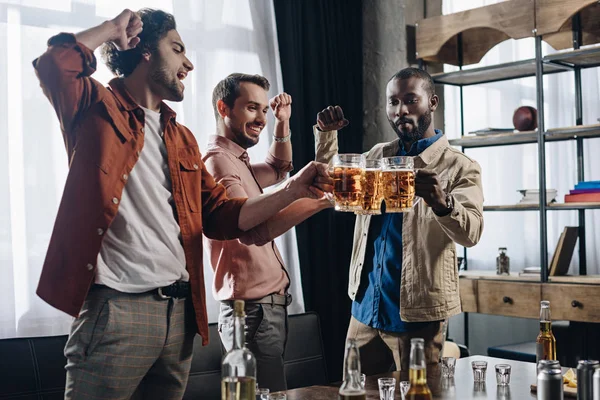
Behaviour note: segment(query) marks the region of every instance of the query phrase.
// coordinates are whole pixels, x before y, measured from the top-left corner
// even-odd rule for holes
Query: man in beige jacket
[[[415,179],[416,195],[424,199],[415,205],[412,212],[371,216],[359,215],[356,220],[350,271],[348,294],[352,300],[352,315],[346,338],[354,338],[361,349],[361,369],[368,375],[386,371],[391,363],[390,351],[398,370],[409,371],[410,338],[419,337],[425,338],[425,354],[429,372],[436,373],[444,339],[444,321],[461,312],[455,243],[468,247],[474,246],[480,239],[483,228],[483,197],[479,164],[452,147],[442,132],[433,128],[432,115],[439,102],[432,79],[427,72],[414,68],[406,68],[395,74],[388,83],[386,90],[386,109],[388,121],[399,138],[389,143],[376,144],[366,155],[371,159],[395,156],[413,156],[417,173]],[[316,160],[329,163],[338,151],[337,130],[348,124],[340,107],[331,106],[318,113],[315,131]]]

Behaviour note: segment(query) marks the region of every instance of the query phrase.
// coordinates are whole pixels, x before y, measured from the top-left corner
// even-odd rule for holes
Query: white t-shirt
[[[139,293],[166,286],[176,281],[189,281],[179,225],[175,216],[172,188],[167,158],[167,151],[163,139],[163,131],[160,120],[160,113],[141,107],[145,112],[144,147],[137,162],[127,178],[117,214],[105,235],[97,261],[96,283],[105,285],[122,292]]]

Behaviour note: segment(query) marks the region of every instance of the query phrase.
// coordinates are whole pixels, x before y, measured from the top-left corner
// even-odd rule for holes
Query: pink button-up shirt
[[[245,234],[247,237],[234,240],[221,241],[204,238],[204,242],[210,255],[211,265],[215,273],[213,291],[215,298],[220,301],[235,299],[251,300],[261,298],[273,293],[284,294],[289,284],[289,277],[282,258],[274,242],[270,241],[261,246],[243,244],[250,242],[261,243],[261,234],[268,237],[268,225],[264,224]],[[262,188],[270,186],[283,180],[288,172],[293,169],[291,162],[278,159],[269,153],[264,163],[251,165],[247,152],[234,142],[222,136],[212,135],[209,139],[208,147],[203,160],[207,169],[213,176],[216,181],[224,186],[229,197],[257,197],[263,193]]]

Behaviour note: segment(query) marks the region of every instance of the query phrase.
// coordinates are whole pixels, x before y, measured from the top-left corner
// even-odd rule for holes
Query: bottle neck
[[[422,345],[411,345],[409,379],[411,385],[426,385],[427,382],[426,377],[426,365],[424,349]]]
[[[551,318],[550,309],[546,307],[542,307],[540,313],[540,323],[546,323],[544,322],[551,323]]]
[[[233,349],[241,349],[245,347],[245,318],[242,316],[234,316],[234,334]]]
[[[360,379],[360,359],[359,352],[357,347],[355,343],[350,343],[346,349],[346,353],[344,369],[344,382],[341,388],[343,390],[362,390],[362,387]]]

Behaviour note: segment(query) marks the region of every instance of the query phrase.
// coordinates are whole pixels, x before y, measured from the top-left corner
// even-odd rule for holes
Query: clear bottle
[[[432,400],[432,394],[427,384],[426,365],[424,346],[424,339],[420,338],[413,338],[411,341],[411,346],[409,372],[409,376],[410,386],[408,391],[405,396],[406,400]]]
[[[540,318],[540,331],[536,340],[536,364],[541,360],[557,360],[556,349],[556,340],[552,332],[551,326],[550,301],[541,301]]]
[[[355,339],[348,339],[346,346],[344,373],[344,380],[339,390],[339,400],[366,400],[366,390],[362,387],[360,378],[361,372],[359,351]]]
[[[510,273],[510,259],[506,254],[507,248],[503,247],[498,248],[499,254],[496,259],[497,273],[497,275],[509,275]]]
[[[245,346],[245,323],[244,300],[234,300],[234,340],[232,349],[224,356],[221,366],[222,379],[221,382],[221,400],[255,400],[256,378],[256,360],[254,356]]]

